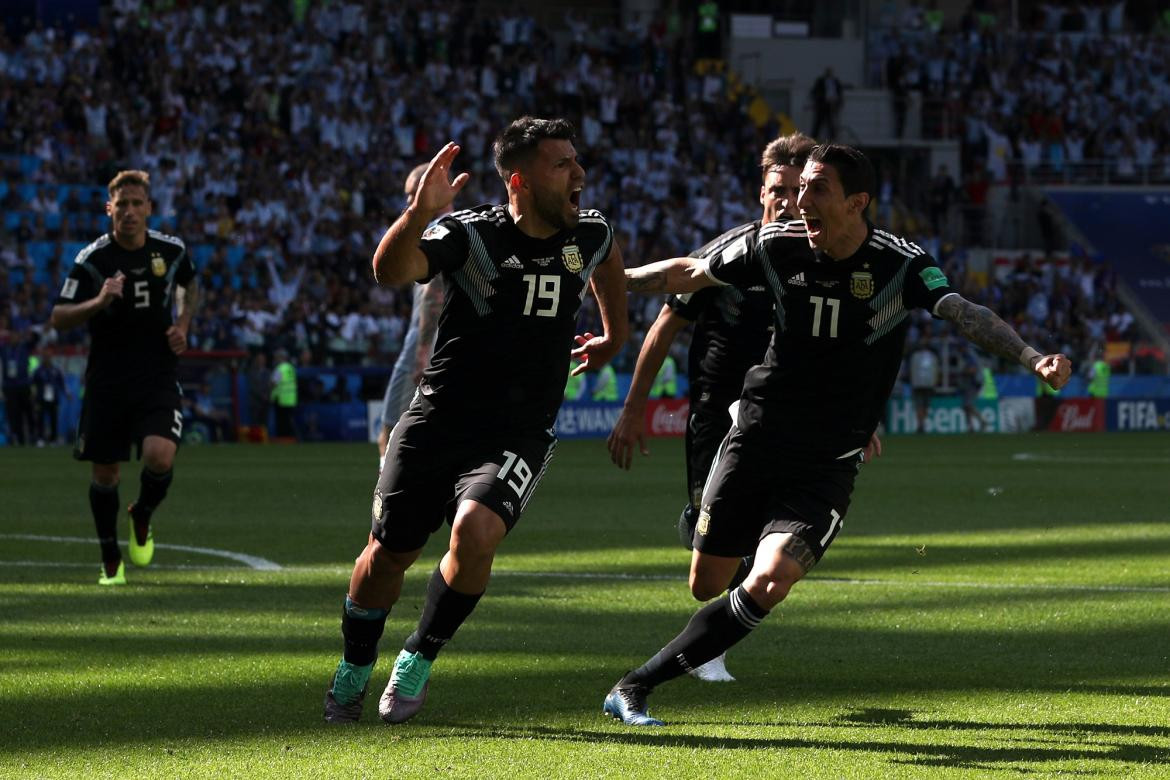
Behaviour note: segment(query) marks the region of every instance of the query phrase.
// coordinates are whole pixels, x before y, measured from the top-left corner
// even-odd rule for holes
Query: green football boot
[[[138,536],[134,514],[135,505],[131,504],[128,509],[130,529],[128,545],[129,556],[132,563],[137,566],[142,567],[148,566],[153,559],[154,549],[153,533],[148,521],[145,540],[143,544],[138,544]]]
[[[125,570],[123,561],[119,561],[116,571],[113,575],[108,575],[104,563],[100,569],[100,574],[98,584],[102,586],[115,586],[126,585]]]

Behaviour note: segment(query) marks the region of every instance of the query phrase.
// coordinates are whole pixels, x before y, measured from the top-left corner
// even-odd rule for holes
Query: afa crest
[[[697,533],[701,536],[705,536],[709,533],[711,517],[708,510],[705,508],[700,512],[696,528]]]
[[[860,271],[852,273],[850,284],[850,291],[858,299],[865,300],[871,297],[874,293],[874,281],[872,273],[864,271]]]
[[[160,277],[164,276],[167,270],[165,261],[162,256],[157,253],[152,253],[151,260],[151,270],[154,275]]]
[[[567,271],[574,273],[581,271],[583,267],[583,261],[577,244],[569,244],[564,247],[562,251],[562,260]]]

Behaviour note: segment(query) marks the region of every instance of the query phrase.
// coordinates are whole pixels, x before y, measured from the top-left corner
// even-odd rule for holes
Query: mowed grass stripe
[[[657,440],[629,474],[613,468],[601,442],[564,442],[525,516],[501,549],[489,595],[437,663],[428,708],[403,728],[386,728],[371,712],[354,730],[327,729],[320,722],[320,699],[340,649],[339,612],[351,561],[365,541],[375,464],[372,446],[184,447],[155,535],[160,543],[231,550],[280,562],[282,571],[197,567],[209,561],[189,552],[159,550],[156,568],[129,571],[130,585],[115,594],[95,587],[96,547],[0,539],[0,557],[43,565],[0,567],[0,777],[155,776],[212,777],[781,777],[1170,776],[1170,597],[1168,498],[1163,436],[892,437],[885,457],[864,469],[840,540],[792,598],[728,656],[739,682],[718,687],[680,679],[654,693],[650,709],[671,724],[658,732],[631,731],[600,716],[601,697],[617,676],[653,653],[683,626],[696,607],[684,585],[689,556],[676,542],[674,524],[683,501],[681,443]],[[60,452],[0,450],[5,505],[0,533],[88,537],[87,471]],[[388,623],[372,693],[384,686],[392,655],[415,624],[427,577],[447,543],[439,533],[425,551]],[[1076,456],[1090,462],[1012,461],[1017,452]],[[134,467],[126,467],[122,503],[132,500]]]

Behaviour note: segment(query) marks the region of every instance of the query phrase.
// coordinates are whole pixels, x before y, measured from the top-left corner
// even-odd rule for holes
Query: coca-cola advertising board
[[[685,399],[664,399],[648,401],[646,412],[646,425],[648,434],[652,436],[685,436],[689,411],[689,401]]]
[[[1105,403],[1104,399],[1080,398],[1072,398],[1061,401],[1049,423],[1048,430],[1059,432],[1097,432],[1104,431],[1106,426]]]

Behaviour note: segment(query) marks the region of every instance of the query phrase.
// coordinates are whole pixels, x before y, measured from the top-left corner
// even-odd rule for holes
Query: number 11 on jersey
[[[838,315],[840,300],[833,298],[824,298],[820,296],[810,296],[810,302],[814,305],[812,331],[812,337],[820,337],[821,322],[823,307],[827,306],[831,310],[829,328],[829,338],[836,338],[838,334]]]

